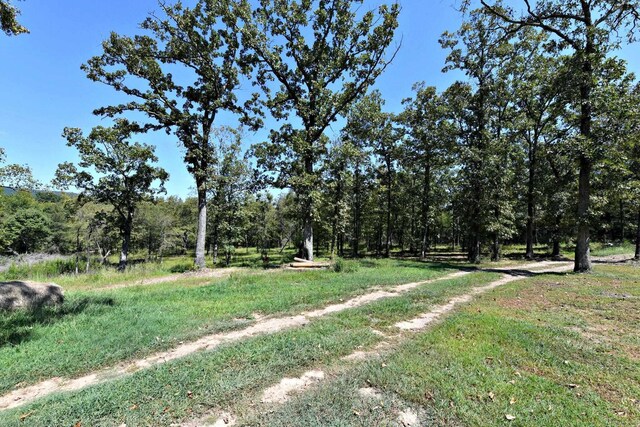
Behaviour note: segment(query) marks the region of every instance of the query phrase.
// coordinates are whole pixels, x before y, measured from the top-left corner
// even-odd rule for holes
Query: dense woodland
[[[636,2],[570,0],[538,2],[521,12],[490,2],[462,3],[465,24],[442,35],[440,43],[449,54],[443,71],[459,70],[466,77],[440,92],[426,80],[415,84],[401,111],[387,111],[383,94],[373,89],[377,77],[387,69],[400,45],[395,43],[399,4],[389,4],[372,11],[348,0],[282,1],[199,0],[194,7],[161,4],[162,15],[147,17],[138,36],[112,34],[103,44],[104,52],[82,65],[89,78],[123,93],[130,101],[97,109],[94,114],[113,119],[113,126],[95,128],[88,133],[69,127],[62,132],[68,144],[79,152],[81,162],[60,164],[53,183],[37,183],[27,165],[15,165],[0,152],[0,182],[6,189],[0,197],[0,251],[9,254],[46,251],[105,261],[112,254],[121,253],[119,267],[124,270],[129,252],[154,261],[173,254],[195,254],[195,265],[202,266],[207,255],[228,263],[240,246],[265,252],[292,246],[310,260],[314,253],[342,257],[407,255],[424,258],[438,246],[465,251],[472,263],[484,256],[499,261],[504,244],[523,243],[527,259],[537,256],[533,249],[547,244],[545,255],[560,256],[561,247],[575,248],[577,271],[589,271],[589,241],[635,241],[640,259],[640,83],[615,51],[623,43],[634,42],[640,7]],[[152,146],[139,143],[160,130],[172,135],[185,152],[185,164],[194,179],[195,196],[184,200],[163,194],[168,175],[159,165]],[[269,140],[246,147],[250,130],[262,128],[268,115],[282,126],[271,131]],[[237,123],[222,123],[217,117],[222,110],[237,115]],[[249,81],[256,93],[242,100],[238,88]],[[326,130],[335,121],[344,125],[339,135],[329,139]]]

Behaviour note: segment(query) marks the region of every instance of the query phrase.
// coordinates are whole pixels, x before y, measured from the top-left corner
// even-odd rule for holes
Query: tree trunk
[[[590,183],[591,161],[582,156],[580,163],[580,169],[578,203],[578,230],[575,254],[574,272],[588,272],[591,270],[590,249],[589,245],[590,241],[589,211],[590,197]]]
[[[559,237],[554,237],[553,243],[552,256],[554,258],[559,258],[560,256],[560,241]]]
[[[500,237],[498,231],[494,231],[491,248],[491,260],[495,262],[499,261],[501,258],[501,246]],[[494,216],[496,223],[499,223],[500,215],[500,211],[497,206],[494,210]]]
[[[409,253],[410,252],[411,254],[415,254],[416,250],[415,243],[416,239],[415,210],[415,203],[411,203],[410,227]]]
[[[78,275],[79,273],[79,263],[80,243],[80,231],[78,228],[76,235],[76,247],[75,266],[75,274]]]
[[[468,244],[468,261],[472,263],[480,263],[480,242],[477,233],[472,233],[469,239]]]
[[[554,217],[553,245],[551,257],[556,258],[560,258],[560,250],[561,244],[560,246],[561,233],[560,235],[562,218],[559,214]]]
[[[578,230],[575,254],[574,272],[591,272],[590,247],[590,228],[589,219],[590,197],[590,180],[592,165],[592,160],[584,153],[581,153],[579,161],[578,209],[577,214]],[[580,119],[580,133],[587,143],[591,143],[592,107],[593,66],[591,61],[596,52],[595,45],[595,29],[588,25],[586,35],[587,39],[582,61],[582,81],[580,87],[581,108]]]
[[[87,243],[85,253],[86,257],[85,272],[86,273],[88,274],[89,273],[90,265],[90,247]]]
[[[620,239],[621,243],[624,243],[625,237],[625,220],[624,207],[624,203],[622,199],[619,202],[620,227]]]
[[[481,206],[485,189],[479,176],[474,176],[471,184],[472,200],[469,201],[473,206],[470,213],[469,224],[470,231],[468,243],[468,261],[472,263],[480,263],[480,242],[484,229]],[[485,111],[485,103],[488,89],[486,83],[482,77],[478,81],[478,102],[475,113],[477,122],[477,128],[474,135],[472,135],[472,143],[474,147],[480,153],[484,153],[486,138],[485,131],[487,123]],[[475,175],[479,175],[483,174],[484,162],[482,158],[472,160],[471,165],[471,169]]]
[[[126,268],[128,260],[128,255],[130,244],[131,235],[133,218],[132,213],[129,213],[127,217],[123,226],[122,233],[122,237],[123,239],[121,252],[118,267],[118,271],[123,272]]]
[[[391,224],[392,186],[391,163],[387,162],[388,179],[387,194],[387,201],[386,224],[386,232],[385,253],[385,257],[388,258],[390,257],[391,235]]]
[[[495,234],[493,240],[491,250],[491,260],[495,262],[500,261],[501,257],[501,246],[499,238],[497,234]]]
[[[430,164],[427,160],[427,164],[425,166],[424,184],[423,193],[423,213],[424,217],[423,224],[423,234],[422,238],[421,259],[424,260],[427,253],[429,235],[429,222],[430,200],[430,180],[431,182],[430,173],[431,169]]]
[[[207,198],[206,189],[203,181],[196,179],[196,183],[198,188],[197,192],[198,200],[198,220],[196,241],[195,260],[195,265],[197,269],[202,269],[206,267],[205,252],[206,231],[207,223]]]
[[[636,241],[635,258],[636,260],[640,260],[640,208],[638,211],[637,225],[636,236]]]
[[[355,196],[354,211],[354,223],[353,238],[352,249],[353,255],[356,259],[359,255],[359,248],[361,229],[361,189],[360,166],[359,162],[355,164],[354,183]]]
[[[334,259],[335,257],[335,253],[337,242],[336,227],[335,220],[334,218],[332,225],[332,229],[330,243],[329,247],[330,259]]]
[[[479,185],[476,183],[474,194],[474,205],[472,209],[472,214],[470,220],[471,224],[469,224],[470,230],[469,236],[466,240],[468,261],[471,263],[480,263],[480,238],[481,234],[480,203],[480,193],[481,189]]]
[[[331,234],[330,251],[330,258],[334,260],[335,256],[336,247],[338,244],[338,222],[340,215],[340,204],[343,198],[342,177],[343,168],[341,164],[338,172],[338,176],[335,196],[334,199],[334,206],[333,213]]]
[[[534,222],[535,202],[534,198],[535,182],[536,154],[536,145],[537,135],[534,135],[534,141],[530,142],[529,149],[529,174],[527,198],[527,218],[526,241],[526,247],[525,258],[529,260],[534,259],[534,252],[533,248],[534,238]]]
[[[313,225],[313,208],[311,194],[303,194],[303,250],[302,257],[307,260],[313,261],[314,257]],[[313,164],[311,158],[305,158],[305,171],[309,176],[313,174]],[[311,191],[311,189],[306,191]]]

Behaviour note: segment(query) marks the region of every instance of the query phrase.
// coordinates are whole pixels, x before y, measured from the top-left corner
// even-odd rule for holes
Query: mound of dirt
[[[12,310],[22,308],[36,308],[48,305],[56,305],[61,304],[64,300],[64,292],[61,286],[51,283],[40,283],[24,281],[12,281],[10,282],[0,282],[0,310]]]

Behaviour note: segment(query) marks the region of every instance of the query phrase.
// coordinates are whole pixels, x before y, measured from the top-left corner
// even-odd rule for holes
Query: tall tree
[[[350,193],[352,217],[352,229],[351,250],[354,257],[360,257],[360,246],[363,228],[364,206],[366,202],[368,180],[367,169],[371,162],[371,144],[370,137],[371,131],[370,127],[372,123],[366,102],[362,100],[351,107],[347,116],[347,122],[343,132],[343,139],[349,148],[348,162],[352,170],[353,180]]]
[[[149,16],[140,26],[151,34],[129,37],[113,33],[103,44],[104,53],[89,60],[83,67],[90,79],[106,84],[132,98],[130,102],[97,109],[94,113],[111,117],[134,111],[144,113],[149,120],[139,127],[139,131],[162,130],[174,134],[185,150],[184,162],[195,180],[198,199],[198,222],[195,263],[198,268],[205,268],[205,247],[207,216],[207,193],[209,185],[210,168],[215,161],[210,138],[219,113],[224,110],[239,115],[241,121],[258,126],[249,104],[241,102],[236,95],[241,79],[241,70],[238,64],[239,49],[238,6],[245,6],[244,1],[226,0],[199,0],[194,8],[186,8],[179,2],[172,6],[159,2],[166,17]],[[180,84],[178,75],[186,82]]]
[[[67,162],[60,164],[56,173],[56,184],[61,188],[75,187],[83,190],[83,195],[95,201],[113,206],[117,223],[122,237],[122,248],[118,268],[121,272],[126,268],[134,217],[137,208],[140,202],[151,199],[154,195],[165,192],[164,183],[168,178],[168,174],[163,169],[149,165],[157,161],[153,147],[143,144],[129,142],[132,132],[131,126],[125,121],[120,120],[112,128],[98,127],[94,128],[87,137],[83,136],[82,131],[76,128],[65,128],[63,136],[68,140],[67,146],[76,148],[80,154],[79,170],[74,164]],[[93,169],[98,176],[92,176],[88,169]],[[155,181],[159,182],[159,187],[153,187]]]
[[[216,161],[211,171],[210,199],[211,203],[211,243],[214,253],[214,264],[216,263],[219,246],[221,245],[225,252],[227,264],[230,260],[230,252],[234,244],[241,236],[242,217],[241,212],[241,204],[247,197],[252,186],[251,171],[246,160],[242,156],[241,144],[242,134],[240,130],[227,127],[216,128],[214,139],[216,143],[215,150]]]
[[[379,245],[378,250],[384,247],[385,251],[385,256],[389,256],[391,244],[394,183],[395,169],[399,154],[398,151],[399,133],[395,127],[392,114],[383,112],[384,101],[379,91],[376,90],[360,99],[352,108],[348,117],[345,132],[349,140],[356,142],[363,148],[367,148],[371,155],[379,162],[377,171],[381,179],[379,187],[384,190],[384,208],[379,210],[380,214],[384,217],[380,224],[384,224],[385,233],[380,227],[379,237],[385,236],[384,245]]]
[[[398,25],[399,4],[395,3],[390,6],[382,5],[377,11],[358,12],[357,5],[363,4],[365,0],[307,0],[301,1],[279,0],[260,0],[260,5],[247,20],[243,33],[243,41],[247,48],[247,60],[258,67],[257,82],[265,92],[267,99],[265,104],[276,119],[287,119],[292,111],[299,119],[302,126],[296,130],[290,123],[271,133],[270,141],[256,152],[261,166],[280,173],[278,179],[272,180],[277,186],[293,188],[300,200],[303,219],[303,257],[313,260],[313,229],[314,189],[318,184],[319,175],[316,166],[329,141],[324,135],[325,130],[340,115],[344,114],[355,100],[365,93],[389,64],[394,55],[387,58],[386,54]],[[272,90],[272,80],[280,86]]]
[[[626,75],[625,78],[610,85],[607,98],[608,113],[606,117],[602,117],[597,120],[594,133],[605,138],[602,144],[608,146],[605,152],[602,170],[597,174],[596,188],[600,187],[604,195],[601,199],[609,199],[609,204],[614,207],[615,214],[610,215],[605,225],[611,232],[611,238],[615,238],[614,230],[618,228],[621,242],[625,237],[625,207],[632,208],[631,222],[635,224],[636,231],[635,236],[636,249],[635,258],[640,260],[640,83],[635,82],[635,76]]]
[[[511,116],[510,97],[506,95],[505,63],[512,59],[513,47],[501,22],[481,10],[470,12],[468,19],[456,33],[444,33],[441,39],[441,46],[450,50],[445,70],[460,69],[470,78],[471,86],[454,85],[448,95],[451,101],[458,103],[460,108],[454,109],[457,116],[454,120],[460,132],[458,147],[462,164],[460,170],[460,180],[468,201],[465,214],[468,231],[466,242],[469,262],[479,262],[481,245],[484,239],[490,238],[492,242],[492,257],[498,257],[500,239],[509,235],[511,227],[510,220],[511,210],[507,198],[496,192],[507,191],[506,178],[508,170],[503,167],[509,156],[505,131]]]
[[[568,134],[562,123],[566,113],[564,109],[564,99],[560,94],[560,87],[567,70],[562,67],[562,59],[543,52],[541,43],[545,41],[544,34],[532,31],[521,31],[519,43],[521,53],[514,62],[514,101],[518,114],[515,125],[515,131],[523,142],[526,159],[527,174],[526,195],[527,214],[526,219],[526,243],[525,258],[534,259],[534,237],[538,203],[540,159],[540,153],[544,151],[544,144],[552,144]]]
[[[422,219],[421,258],[425,259],[430,239],[429,232],[433,217],[433,183],[436,169],[446,165],[451,159],[450,152],[453,145],[453,127],[447,119],[447,105],[437,93],[435,87],[427,86],[423,83],[414,84],[415,98],[404,99],[405,108],[398,118],[406,128],[408,139],[403,146],[406,151],[404,158],[407,165],[421,175],[421,215]]]
[[[385,257],[389,257],[393,240],[393,228],[392,217],[395,210],[394,196],[395,190],[396,166],[399,155],[398,151],[399,133],[395,128],[392,114],[381,113],[378,109],[378,117],[381,119],[372,136],[373,153],[376,155],[381,163],[381,167],[378,170],[382,178],[381,182],[385,192],[385,236],[384,253]],[[382,102],[378,101],[377,109],[382,106]]]
[[[326,164],[324,170],[326,174],[324,180],[325,205],[327,206],[325,213],[326,218],[329,219],[330,249],[331,258],[333,259],[337,252],[339,256],[344,256],[344,239],[348,221],[349,211],[349,207],[347,201],[347,190],[350,180],[350,172],[348,169],[349,162],[355,153],[353,145],[348,142],[340,140],[333,143],[326,160]]]
[[[594,87],[597,83],[597,71],[607,54],[621,42],[621,34],[625,34],[628,41],[635,40],[636,27],[640,20],[640,2],[636,0],[621,1],[617,0],[551,0],[537,1],[523,0],[526,10],[519,16],[514,10],[504,7],[499,3],[491,4],[485,0],[481,0],[484,9],[500,19],[515,26],[515,30],[526,27],[537,27],[554,36],[549,47],[557,51],[569,49],[574,53],[574,67],[579,93],[579,130],[581,138],[578,143],[579,181],[577,211],[578,232],[576,246],[574,272],[586,272],[591,270],[590,251],[590,225],[591,179],[594,162],[593,154],[594,144],[592,131],[595,99]]]

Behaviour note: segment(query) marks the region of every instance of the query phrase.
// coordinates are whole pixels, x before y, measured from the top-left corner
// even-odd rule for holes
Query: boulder
[[[64,300],[64,292],[62,287],[52,283],[41,283],[25,281],[11,281],[9,282],[0,282],[0,310],[12,310],[22,308],[38,308],[47,305],[55,305],[62,304]]]

